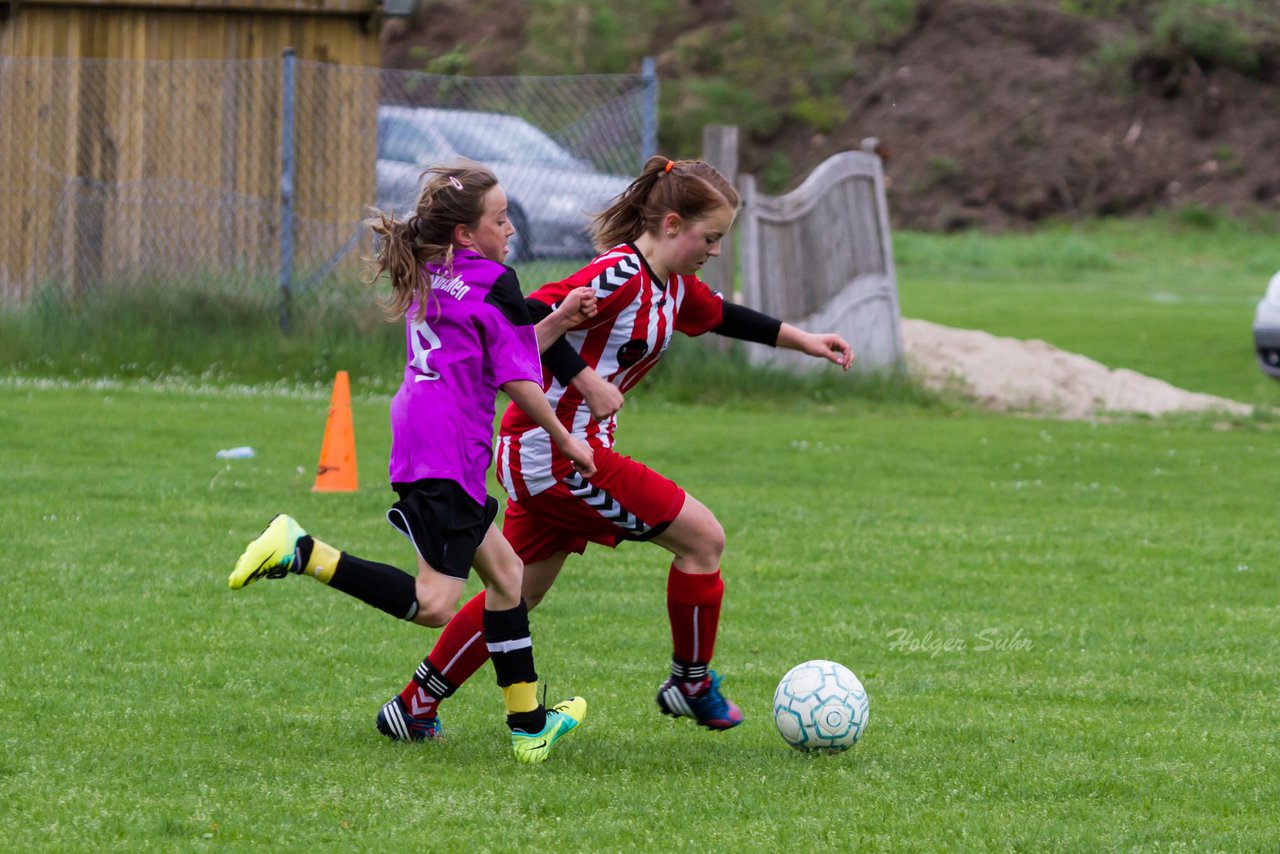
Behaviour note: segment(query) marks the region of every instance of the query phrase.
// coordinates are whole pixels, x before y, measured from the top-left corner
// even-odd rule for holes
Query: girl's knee
[[[711,516],[706,535],[706,548],[709,554],[713,556],[718,563],[726,547],[726,536],[723,527],[715,517]]]
[[[656,541],[675,554],[678,568],[685,572],[698,573],[712,573],[718,569],[725,548],[726,540],[724,529],[712,512],[690,495],[674,524]]]
[[[491,591],[506,600],[518,602],[521,598],[524,566],[520,559],[513,554],[509,560],[503,561],[492,568],[488,582]]]
[[[434,628],[442,627],[448,623],[455,613],[462,590],[462,584],[451,580],[446,582],[437,577],[419,575],[415,587],[418,610],[412,621],[417,624]]]
[[[726,546],[726,536],[723,527],[711,511],[703,508],[703,512],[699,514],[692,543],[692,555],[697,561],[710,565],[715,565],[707,571],[712,571],[718,566]]]
[[[418,611],[412,622],[431,628],[438,628],[446,626],[456,612],[456,603],[452,604],[436,601],[423,601],[420,597]]]

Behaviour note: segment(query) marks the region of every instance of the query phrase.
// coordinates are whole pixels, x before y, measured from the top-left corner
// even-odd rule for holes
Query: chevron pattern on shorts
[[[624,508],[607,492],[585,480],[578,472],[574,472],[563,480],[573,495],[581,499],[603,517],[632,536],[638,536],[648,532],[651,528],[629,511]]]

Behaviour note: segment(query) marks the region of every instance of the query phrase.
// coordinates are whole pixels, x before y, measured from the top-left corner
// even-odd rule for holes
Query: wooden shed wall
[[[364,2],[343,14],[305,9],[285,12],[285,3],[166,4],[137,2],[126,3],[44,2],[19,4],[17,13],[0,24],[0,56],[174,60],[178,59],[250,59],[279,56],[284,47],[294,47],[299,59],[348,65],[377,66],[380,58],[377,30],[371,21],[377,2]]]
[[[48,276],[73,286],[180,265],[273,272],[279,255],[282,51],[293,46],[299,59],[295,93],[297,258],[325,251],[325,245],[340,245],[373,195],[379,45],[367,12],[358,15],[215,9],[26,4],[0,26],[0,292],[21,298]]]

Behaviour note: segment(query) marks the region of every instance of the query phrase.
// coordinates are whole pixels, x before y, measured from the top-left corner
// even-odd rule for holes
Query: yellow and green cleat
[[[511,732],[513,748],[517,760],[522,763],[531,764],[541,763],[546,760],[554,744],[563,736],[577,728],[585,718],[587,707],[585,699],[577,696],[559,703],[547,712],[546,723],[542,731],[532,734],[516,731]]]
[[[228,580],[229,589],[239,589],[262,578],[281,578],[292,572],[298,572],[296,551],[297,541],[307,534],[294,519],[285,514],[278,514],[271,521],[264,531],[248,545],[237,561],[235,567]]]

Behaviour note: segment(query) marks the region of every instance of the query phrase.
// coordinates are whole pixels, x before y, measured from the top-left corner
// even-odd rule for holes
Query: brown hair
[[[672,161],[657,154],[647,161],[641,173],[593,222],[594,239],[598,250],[603,251],[621,243],[633,241],[646,232],[660,229],[662,217],[668,212],[673,212],[690,221],[701,219],[715,208],[725,205],[736,211],[740,204],[739,194],[723,175],[703,160]]]
[[[474,225],[483,215],[485,194],[499,183],[493,172],[479,164],[464,159],[429,167],[423,174],[428,177],[417,200],[414,213],[403,220],[379,210],[371,210],[372,216],[365,221],[377,237],[377,249],[370,263],[370,273],[366,280],[370,285],[386,272],[393,291],[383,304],[389,318],[402,318],[414,303],[418,303],[418,321],[424,317],[432,280],[424,268],[428,262],[440,262],[448,269],[452,265],[454,228],[459,224]]]

